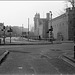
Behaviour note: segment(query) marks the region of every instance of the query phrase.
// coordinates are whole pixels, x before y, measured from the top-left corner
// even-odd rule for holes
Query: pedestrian
[[[41,36],[39,36],[39,40],[41,40]]]

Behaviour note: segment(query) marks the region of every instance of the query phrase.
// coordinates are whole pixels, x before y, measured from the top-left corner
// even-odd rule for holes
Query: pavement
[[[52,43],[48,41],[37,41],[37,39],[34,43],[34,41],[12,41],[11,43],[9,42],[4,43],[6,44],[2,43],[0,45],[45,45],[52,44]],[[53,44],[61,44],[61,42],[56,42],[54,43]]]
[[[50,41],[46,40],[36,40],[30,39],[28,40],[27,38],[17,37],[12,37],[11,40],[11,44],[10,42],[10,38],[8,37],[7,36],[5,43],[5,45],[45,45],[52,44]],[[57,44],[68,43],[73,43],[73,41],[53,41],[53,44]],[[4,45],[3,41],[1,39],[1,44],[0,45]]]
[[[63,51],[59,49],[52,49],[51,51],[45,52],[43,54],[44,56],[42,57],[46,57],[50,59],[51,57],[56,58],[61,58],[62,59],[71,65],[75,67],[75,62],[74,55],[74,51],[69,50],[67,51],[63,50]]]
[[[62,59],[70,64],[75,67],[75,62],[74,55],[74,51],[72,50],[65,50],[67,49],[62,50],[62,46],[61,48],[57,49],[54,48],[49,50],[44,51],[43,50],[41,55],[43,56],[41,57],[52,58],[50,57],[55,58],[62,58]],[[65,43],[74,43],[72,41],[68,42],[70,41],[68,41],[64,42]],[[62,44],[63,44],[63,43],[62,43]]]
[[[62,58],[62,59],[70,64],[75,67],[75,62],[74,55],[68,55],[64,54]]]

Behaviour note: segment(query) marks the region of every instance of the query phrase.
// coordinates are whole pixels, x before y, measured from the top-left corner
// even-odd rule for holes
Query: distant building
[[[63,14],[53,19],[52,20],[53,31],[53,35],[56,40],[73,40],[73,34],[74,36],[73,30],[74,28],[73,27],[75,24],[75,7],[71,8],[67,8],[66,10],[66,13]],[[47,17],[45,18],[40,18],[40,15],[36,13],[35,17],[34,18],[34,32],[35,36],[41,36],[41,38],[49,38],[49,34],[47,32],[49,28],[49,13],[47,13]]]
[[[47,35],[48,27],[48,22],[47,18],[40,18],[40,14],[37,14],[37,12],[34,18],[34,35],[37,37],[41,36],[39,37],[44,38],[48,38],[48,33]]]
[[[2,34],[3,25],[5,24],[1,23],[0,24],[0,37],[2,37],[3,32]]]

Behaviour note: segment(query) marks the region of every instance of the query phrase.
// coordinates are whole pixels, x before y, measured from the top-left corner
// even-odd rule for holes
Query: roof
[[[66,15],[65,13],[51,20],[54,21],[58,19],[60,19],[67,16]]]

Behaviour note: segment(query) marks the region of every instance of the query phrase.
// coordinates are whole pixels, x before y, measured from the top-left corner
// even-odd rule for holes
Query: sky
[[[10,26],[22,26],[22,23],[24,27],[27,28],[28,26],[28,17],[29,19],[29,23],[30,27],[34,26],[34,17],[36,13],[40,13],[40,17],[43,18],[47,17],[46,16],[46,12],[47,13],[50,11],[52,11],[53,16],[52,14],[52,16],[53,18],[64,13],[65,11],[65,2],[63,1],[0,1],[0,21],[2,24],[3,22],[6,27],[7,25]]]

